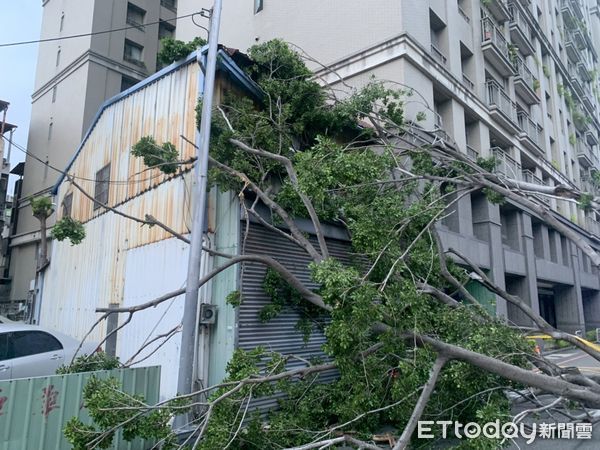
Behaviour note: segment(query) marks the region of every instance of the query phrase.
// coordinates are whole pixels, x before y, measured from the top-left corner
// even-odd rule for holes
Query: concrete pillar
[[[536,257],[534,250],[534,246],[532,230],[531,216],[524,212],[519,212],[521,227],[522,248],[525,258],[526,269],[525,284],[523,293],[524,297],[523,300],[527,301],[535,313],[539,314],[539,303],[537,285],[537,280]]]
[[[543,259],[548,260],[550,259],[550,250],[549,231],[547,226],[545,225],[541,225],[541,235],[543,251]]]
[[[583,304],[585,324],[585,330],[592,330],[596,328],[600,328],[600,291],[587,291],[586,295],[583,298]]]
[[[504,273],[504,257],[501,230],[501,225],[499,209],[498,205],[490,204],[482,194],[470,194],[474,196],[472,209],[474,233],[477,238],[485,241],[489,243],[490,265],[490,270],[489,277],[500,287],[504,289],[506,287]],[[496,295],[496,313],[498,317],[507,317],[507,305],[505,300]]]
[[[557,328],[564,331],[571,332],[585,329],[585,324],[583,303],[580,278],[580,272],[583,271],[582,262],[579,256],[578,248],[573,243],[569,242],[569,246],[571,253],[574,284],[573,286],[560,285],[555,287],[555,304],[557,324]]]

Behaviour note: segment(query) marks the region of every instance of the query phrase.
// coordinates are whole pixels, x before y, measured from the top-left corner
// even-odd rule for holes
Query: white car
[[[73,338],[54,331],[48,330],[39,326],[19,323],[1,323],[0,328],[0,380],[53,375],[60,366],[70,364],[74,354],[79,346],[79,341]],[[85,343],[76,355],[91,354],[97,349],[97,344]]]

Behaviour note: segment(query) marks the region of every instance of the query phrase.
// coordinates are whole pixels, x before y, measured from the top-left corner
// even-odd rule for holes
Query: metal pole
[[[195,169],[193,190],[194,206],[188,269],[182,330],[177,394],[184,395],[192,392],[196,336],[198,325],[197,313],[198,309],[199,283],[203,235],[203,229],[205,218],[209,145],[210,139],[211,119],[219,34],[222,0],[215,0],[210,19],[209,45],[204,83],[203,102],[200,130],[196,132],[196,142],[199,142],[197,154],[197,163]],[[175,427],[185,425],[180,416]],[[200,63],[201,54],[198,50],[198,62]]]

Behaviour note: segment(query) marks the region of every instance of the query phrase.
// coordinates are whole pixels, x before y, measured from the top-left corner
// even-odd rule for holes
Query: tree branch
[[[412,414],[393,450],[403,450],[408,446],[410,439],[433,392],[440,373],[447,361],[446,357],[439,354],[430,372],[429,378],[423,389]]]

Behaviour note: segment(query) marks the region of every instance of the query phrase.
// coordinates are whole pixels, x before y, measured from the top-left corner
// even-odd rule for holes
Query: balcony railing
[[[526,55],[532,54],[535,50],[533,46],[532,46],[531,31],[530,27],[519,5],[514,2],[512,2],[508,5],[510,13],[510,23],[511,39],[519,48],[522,53]]]
[[[579,3],[578,0],[561,0],[561,9],[563,13],[567,10],[576,17],[581,20],[585,19],[584,18],[583,12]]]
[[[462,77],[463,81],[463,83],[469,90],[474,91],[475,87],[475,85],[473,81],[466,75],[463,73]]]
[[[530,139],[538,148],[541,144],[541,128],[538,124],[533,121],[527,113],[523,111],[519,111],[517,114],[519,127],[528,139]]]
[[[466,148],[467,157],[474,162],[476,162],[479,157],[479,152],[473,147],[469,145],[467,145]]]
[[[594,219],[590,217],[586,217],[586,229],[591,233],[597,236],[600,236],[600,223]]]
[[[529,169],[526,169],[521,172],[522,177],[522,181],[529,183],[538,185],[545,186],[546,184],[541,178],[536,175]],[[550,199],[548,196],[539,194],[534,194],[534,196],[546,204],[550,204]]]
[[[447,59],[440,49],[439,49],[433,44],[431,44],[431,52],[434,58],[435,59],[442,64],[445,65],[447,64]]]
[[[506,176],[507,178],[519,180],[522,176],[521,169],[521,165],[500,147],[494,147],[490,149],[490,150],[495,160],[495,172],[502,175]]]
[[[580,62],[584,60],[583,56],[578,47],[574,37],[572,33],[566,30],[564,34],[565,36],[565,46],[567,54],[572,61],[576,63]]]
[[[489,106],[495,107],[510,120],[514,123],[517,123],[517,111],[516,104],[511,99],[500,84],[494,80],[488,80],[486,87],[487,101]]]
[[[514,61],[514,66],[516,71],[515,84],[515,91],[529,104],[539,103],[540,100],[535,90],[539,87],[539,82],[533,74],[522,57],[517,57]]]
[[[490,41],[498,50],[504,57],[510,60],[509,49],[508,42],[502,33],[500,29],[498,29],[494,23],[489,17],[485,17],[482,21],[482,41],[485,42]]]
[[[593,80],[592,74],[588,69],[585,63],[581,62],[579,62],[576,67],[577,67],[577,71],[580,77],[583,81],[590,82]]]
[[[521,77],[527,85],[533,89],[535,77],[525,62],[521,57],[517,57],[514,62],[515,69],[517,73],[517,76]]]

